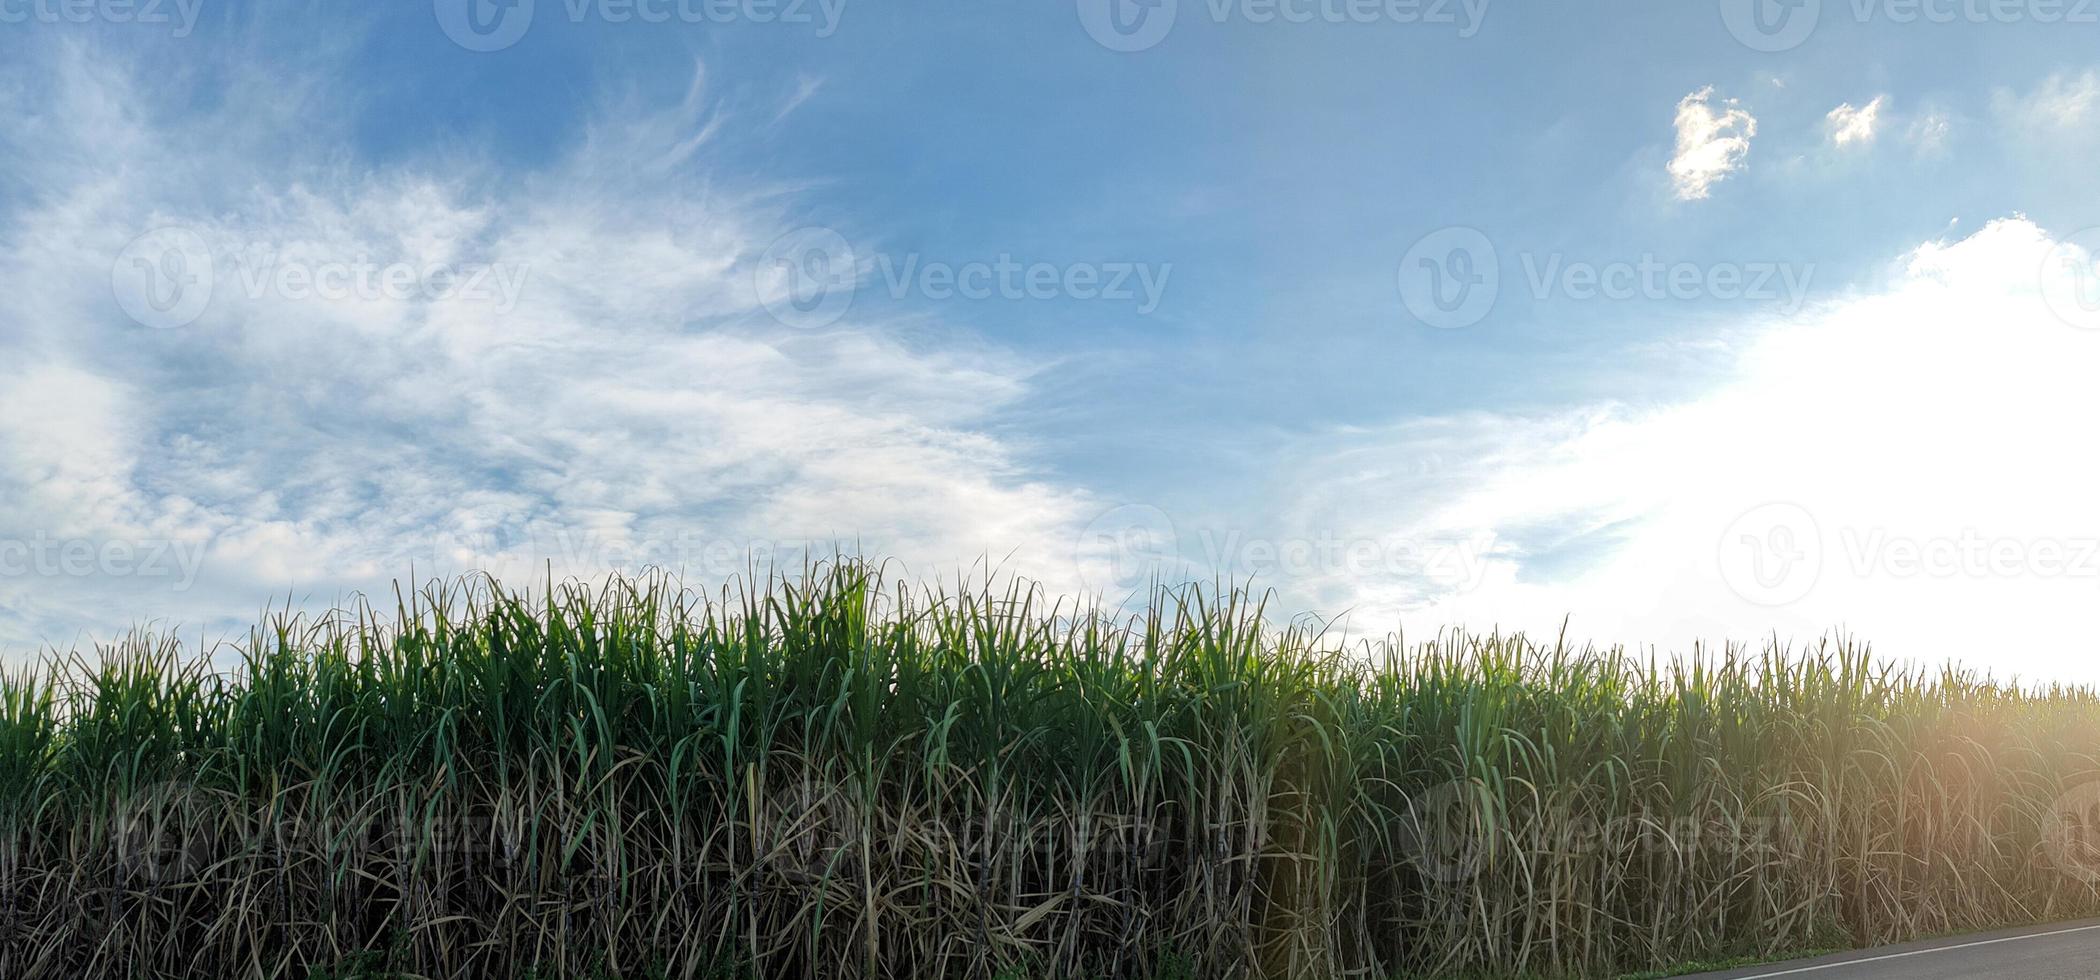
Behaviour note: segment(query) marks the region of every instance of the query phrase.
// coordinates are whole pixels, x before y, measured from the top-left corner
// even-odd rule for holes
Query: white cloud
[[[1946,113],[1936,110],[1923,113],[1914,119],[1905,136],[1919,154],[1925,156],[1935,156],[1944,152],[1952,127],[1951,119]]]
[[[1683,98],[1678,104],[1675,118],[1676,150],[1667,167],[1676,196],[1679,200],[1699,200],[1709,197],[1713,185],[1744,166],[1757,126],[1755,118],[1732,99],[1722,102],[1717,109],[1712,100],[1714,88],[1709,86]]]
[[[2094,123],[2100,122],[2100,71],[2089,69],[2080,74],[2057,73],[2046,79],[2032,91],[2022,96],[2005,90],[1995,93],[1993,102],[1998,115],[2016,131],[2028,135],[2047,136],[2068,134],[2085,135]]]
[[[1855,107],[1848,102],[1842,103],[1826,115],[1826,129],[1830,140],[1833,145],[1841,148],[1853,144],[1868,144],[1873,142],[1877,134],[1880,113],[1885,103],[1886,96],[1877,96],[1862,107]]]
[[[2046,300],[2082,285],[2086,301],[2100,307],[2090,251],[2053,249],[2048,235],[2025,218],[1997,221],[1961,241],[1926,243],[1902,258],[1886,290],[1834,302],[1792,319],[1749,324],[1735,341],[1734,378],[1704,397],[1661,409],[1608,404],[1542,418],[1481,415],[1417,420],[1380,433],[1346,433],[1292,468],[1319,475],[1294,493],[1303,510],[1346,536],[1438,542],[1496,540],[1470,591],[1452,586],[1426,593],[1415,579],[1340,574],[1301,583],[1303,592],[1347,591],[1360,629],[1504,626],[1552,633],[1572,615],[1571,636],[1686,652],[1695,641],[1753,641],[1773,633],[1802,642],[1842,627],[1892,657],[1943,660],[2032,677],[2100,680],[2100,647],[2088,620],[2100,582],[2100,519],[2090,501],[2100,478],[2100,417],[2091,412],[2089,379],[2100,372],[2100,330],[2073,327]],[[1773,580],[1806,591],[1790,604],[1759,605],[1787,594],[1737,590],[1751,574],[1743,539],[1771,531],[1735,522],[1776,501],[1811,514],[1814,525],[1771,539],[1774,575],[1786,550],[1821,542],[1819,575]]]
[[[729,125],[696,86],[663,110],[630,103],[604,111],[570,153],[542,172],[504,176],[471,160],[352,164],[328,100],[288,79],[237,76],[208,118],[120,72],[106,56],[55,51],[0,126],[0,163],[39,193],[0,215],[0,282],[35,285],[0,294],[0,626],[0,651],[12,657],[152,619],[217,629],[243,621],[287,588],[325,603],[348,589],[383,589],[395,576],[488,567],[520,579],[598,571],[650,562],[685,566],[697,586],[745,568],[747,548],[837,541],[903,560],[920,572],[1024,548],[1041,555],[1068,551],[1073,527],[1096,509],[1082,492],[1041,479],[998,428],[1027,392],[1035,365],[959,338],[926,350],[852,317],[823,330],[794,330],[767,317],[756,291],[758,256],[790,227],[778,189],[707,166],[707,153]],[[112,262],[142,230],[178,226],[210,246],[211,302],[196,322],[168,331],[140,327],[112,301]],[[515,296],[350,295],[321,300],[275,273],[360,267],[492,269],[514,276]],[[204,549],[201,567],[110,557],[111,548]]]

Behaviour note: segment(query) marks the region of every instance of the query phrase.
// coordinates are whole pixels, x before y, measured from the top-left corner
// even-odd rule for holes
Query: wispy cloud
[[[1686,96],[1678,103],[1675,117],[1676,149],[1667,167],[1677,199],[1687,201],[1704,199],[1710,196],[1713,185],[1745,166],[1751,140],[1757,133],[1757,120],[1732,98],[1715,105],[1713,87],[1709,86]]]
[[[1953,128],[1952,120],[1946,112],[1938,110],[1929,110],[1917,116],[1906,131],[1906,138],[1919,155],[1929,157],[1944,153]]]
[[[655,561],[712,578],[770,546],[844,541],[927,567],[1020,549],[1056,555],[1089,509],[1082,493],[1043,479],[996,429],[1027,392],[1033,367],[996,349],[961,343],[930,351],[851,318],[823,331],[792,330],[767,316],[757,290],[759,256],[793,224],[766,176],[721,173],[704,152],[725,125],[699,81],[658,108],[639,100],[607,108],[552,167],[516,173],[475,161],[358,162],[323,110],[320,78],[239,78],[208,111],[126,73],[106,53],[64,48],[12,79],[0,159],[39,192],[0,215],[0,279],[37,286],[0,293],[0,355],[11,375],[0,395],[1,648],[15,654],[156,617],[203,625],[242,618],[288,586],[326,598],[408,573],[487,567],[516,574],[583,574]],[[192,582],[109,560],[109,549],[168,542],[204,551]],[[206,289],[181,321],[141,325],[111,299],[116,291]],[[186,255],[169,242],[201,242],[203,255]]]
[[[2022,94],[2003,89],[1994,94],[1993,104],[1999,116],[2018,133],[2045,136],[2068,134],[2089,135],[2091,126],[2100,121],[2100,71],[2089,69],[2077,74],[2062,72],[2051,75],[2029,92]]]
[[[784,98],[773,119],[774,124],[779,124],[814,97],[822,88],[823,80],[817,76],[803,75],[797,79],[796,88]]]

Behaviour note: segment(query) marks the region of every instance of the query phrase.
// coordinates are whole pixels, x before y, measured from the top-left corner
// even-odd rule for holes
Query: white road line
[[[1742,977],[1736,980],[1758,980],[1896,959],[1932,953],[1937,953],[2015,941],[2061,935],[2100,929],[2100,924],[2096,924],[2037,933],[2006,937],[1862,958],[1826,964],[1794,968]]]

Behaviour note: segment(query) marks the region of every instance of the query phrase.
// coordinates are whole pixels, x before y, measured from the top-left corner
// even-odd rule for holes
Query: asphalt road
[[[1793,980],[1971,980],[1975,978],[2016,978],[2028,980],[2100,980],[2100,920],[2087,920],[1891,946],[1806,959],[1692,975],[1681,980],[1760,980],[1766,978]]]

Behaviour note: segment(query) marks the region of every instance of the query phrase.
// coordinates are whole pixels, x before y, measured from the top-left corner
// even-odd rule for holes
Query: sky
[[[514,583],[665,567],[703,589],[764,562],[847,550],[927,581],[992,571],[1117,605],[1154,583],[1231,581],[1274,592],[1271,609],[1364,636],[1502,629],[1676,654],[1732,642],[1856,637],[1890,658],[2036,680],[2100,681],[2100,467],[2092,379],[2100,372],[2099,5],[2077,0],[1794,0],[1573,4],[1464,0],[504,0],[250,4],[213,0],[0,0],[0,661],[92,646],[142,624],[203,642],[238,635],[271,605],[321,608],[407,580],[487,569]]]

